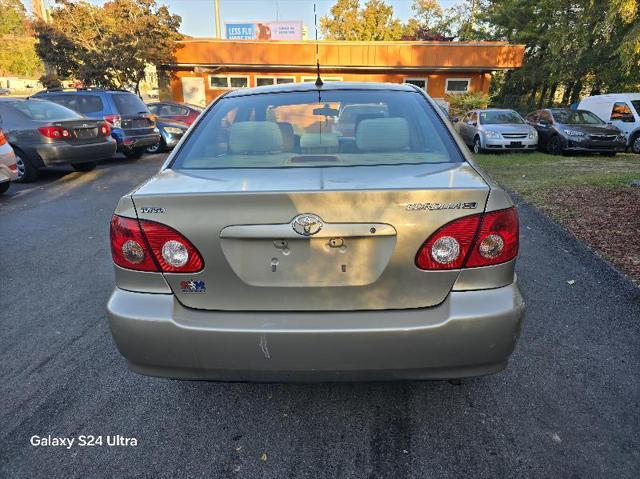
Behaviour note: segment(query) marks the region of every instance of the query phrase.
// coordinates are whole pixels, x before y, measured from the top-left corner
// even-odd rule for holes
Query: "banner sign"
[[[303,25],[302,21],[285,21],[281,22],[266,22],[244,23],[225,23],[226,31],[226,38],[233,40],[258,40],[262,41],[275,40],[302,40],[303,34]]]

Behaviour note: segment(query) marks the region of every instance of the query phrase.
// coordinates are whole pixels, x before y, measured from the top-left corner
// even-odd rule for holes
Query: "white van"
[[[595,114],[608,123],[612,124],[624,132],[627,142],[627,147],[635,153],[640,153],[640,93],[613,93],[611,94],[599,95],[588,97],[582,100],[578,106],[578,109],[587,110]]]

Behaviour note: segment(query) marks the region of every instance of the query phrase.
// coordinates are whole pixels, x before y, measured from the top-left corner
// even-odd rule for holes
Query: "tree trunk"
[[[542,106],[545,100],[547,93],[548,89],[548,85],[547,82],[544,82],[543,85],[539,100],[537,105],[538,109],[542,108]]]
[[[562,102],[563,105],[566,105],[569,101],[574,84],[574,82],[570,81],[572,82],[569,82],[564,85],[565,89],[563,93]]]
[[[578,101],[582,88],[582,80],[578,80],[574,85],[571,95],[571,99],[570,100],[571,104],[572,104]]]
[[[551,87],[549,91],[548,99],[546,103],[546,106],[553,106],[556,92],[558,86],[558,82],[554,82],[551,86]]]

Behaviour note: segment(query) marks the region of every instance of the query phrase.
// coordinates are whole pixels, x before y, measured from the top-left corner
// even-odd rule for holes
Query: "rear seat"
[[[387,118],[365,119],[360,122],[356,131],[356,145],[358,149],[363,152],[374,152],[403,151],[408,149],[410,145],[409,130],[408,124],[406,118],[397,117],[392,118]]]

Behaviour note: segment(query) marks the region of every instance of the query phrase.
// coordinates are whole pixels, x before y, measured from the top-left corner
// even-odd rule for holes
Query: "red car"
[[[155,115],[160,119],[176,121],[191,125],[204,109],[192,104],[173,102],[155,102],[147,104],[147,105],[151,113]]]

